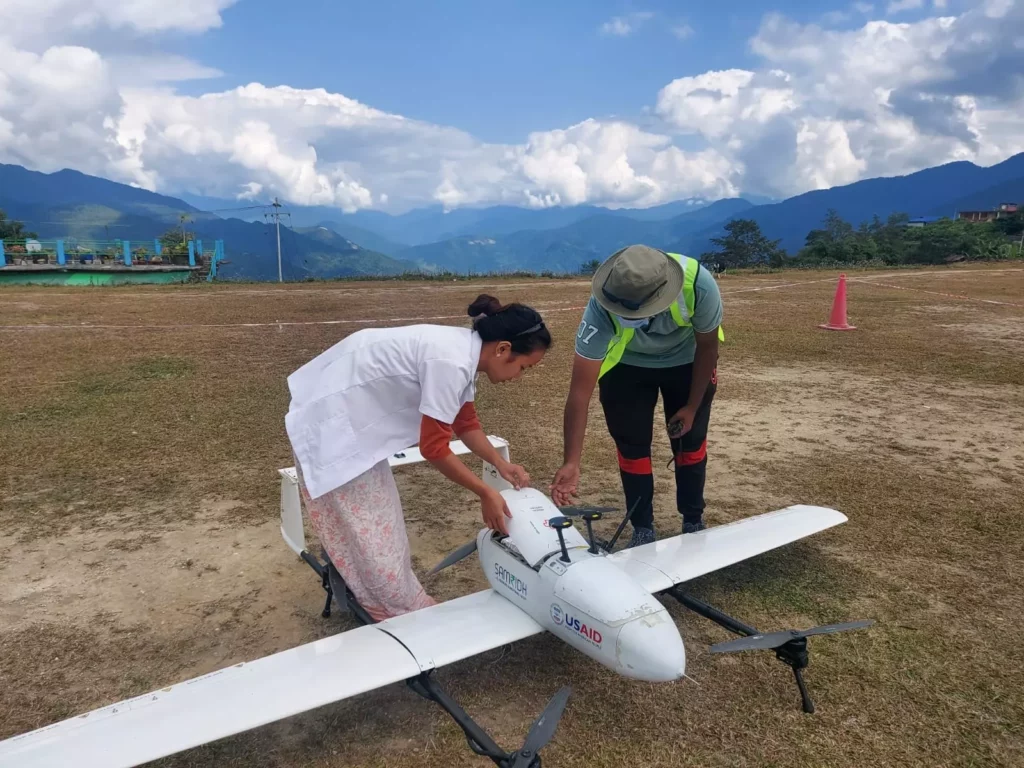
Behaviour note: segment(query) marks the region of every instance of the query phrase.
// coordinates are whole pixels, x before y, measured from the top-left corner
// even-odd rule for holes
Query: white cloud
[[[789,86],[786,74],[776,71],[760,74],[744,70],[735,69],[722,71],[711,71],[698,76],[679,78],[664,88],[658,96],[657,111],[677,128],[685,132],[702,134],[710,139],[722,139],[739,124],[755,125],[768,122],[781,113],[791,111],[797,107],[796,94]]]
[[[534,190],[526,189],[526,196],[532,205],[576,205],[599,199],[610,205],[643,205],[683,196],[706,194],[713,197],[733,196],[738,190],[731,184],[729,163],[716,152],[684,153],[672,145],[669,137],[645,132],[635,126],[621,122],[605,123],[589,120],[567,129],[532,134],[521,156],[521,168]]]
[[[890,15],[906,11],[919,9],[924,6],[924,0],[892,0],[887,7],[887,13]]]
[[[681,40],[686,40],[692,37],[695,31],[688,23],[681,23],[672,27],[672,34],[677,38]]]
[[[146,55],[113,55],[106,58],[113,76],[119,86],[140,86],[158,83],[168,83],[217,78],[225,74],[217,69],[205,66],[188,58],[171,54],[166,55],[157,53]]]
[[[743,170],[742,186],[748,190],[784,195],[844,183],[865,177],[906,173],[961,158],[989,164],[1024,149],[1024,133],[1010,127],[1010,115],[1024,113],[1024,77],[1010,74],[1024,72],[1024,50],[1014,45],[1024,27],[1024,4],[1010,0],[988,0],[962,16],[931,18],[903,25],[874,20],[857,29],[840,31],[794,23],[776,14],[767,17],[749,47],[764,60],[764,69],[711,72],[675,80],[660,92],[656,111],[678,132],[702,136]]]
[[[18,40],[43,35],[52,38],[71,33],[80,33],[100,28],[148,33],[174,31],[196,33],[219,27],[222,23],[221,11],[234,4],[237,0],[109,0],[4,0],[0,7],[0,32]]]
[[[623,37],[628,36],[634,32],[647,21],[654,17],[652,12],[637,12],[624,16],[620,16],[614,17],[601,25],[600,30],[604,35],[619,36]]]
[[[874,12],[874,6],[872,3],[862,2],[855,2],[852,7],[858,12],[865,15],[870,14]]]
[[[933,6],[937,9],[945,9],[947,6],[947,0],[933,0]]]
[[[986,0],[964,13],[901,24],[872,20],[853,30],[798,24],[776,14],[766,17],[749,47],[758,65],[687,74],[670,82],[657,94],[649,128],[624,120],[590,119],[562,129],[535,132],[512,144],[486,143],[461,130],[402,117],[325,90],[251,84],[226,90],[211,87],[218,71],[149,45],[154,30],[199,33],[217,26],[230,0],[180,0],[174,8],[160,0],[5,0],[0,13],[0,159],[47,171],[70,167],[170,194],[187,193],[242,199],[281,197],[296,204],[322,204],[346,210],[378,206],[400,209],[435,202],[451,207],[480,204],[641,206],[687,197],[716,198],[746,192],[783,196],[878,175],[895,175],[962,158],[990,164],[1024,148],[1019,116],[1024,113],[1024,1]],[[138,47],[105,46],[103,36],[115,29],[138,36]],[[206,86],[208,92],[185,96],[175,86],[185,79]],[[621,17],[631,32],[651,16]],[[45,22],[54,24],[53,36],[32,36]]]

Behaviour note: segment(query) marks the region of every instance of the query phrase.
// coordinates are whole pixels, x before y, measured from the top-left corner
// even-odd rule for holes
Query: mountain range
[[[721,200],[686,199],[644,209],[613,209],[591,206],[533,209],[504,206],[455,209],[446,213],[440,206],[417,209],[398,215],[369,210],[348,214],[326,207],[289,205],[281,229],[282,269],[286,280],[444,270],[468,273],[519,271],[577,272],[585,262],[603,259],[623,246],[637,242],[697,256],[713,247],[711,239],[720,235],[730,218],[749,218],[791,254],[800,249],[808,232],[819,226],[830,208],[855,225],[898,212],[916,216],[954,216],[957,211],[990,209],[1003,202],[1024,202],[1024,152],[988,168],[964,161],[945,164],[903,176],[876,178],[774,201],[744,196]],[[226,278],[265,280],[277,278],[276,234],[263,209],[248,202],[186,195],[177,199],[70,170],[46,174],[0,163],[0,209],[44,238],[152,240],[188,218],[187,227],[203,240],[223,239],[228,260],[219,273]]]

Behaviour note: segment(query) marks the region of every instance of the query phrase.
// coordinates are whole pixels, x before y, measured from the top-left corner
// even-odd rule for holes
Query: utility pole
[[[280,217],[283,215],[291,216],[289,212],[281,213],[279,208],[283,207],[276,196],[272,203],[274,210],[272,214],[265,214],[273,217],[276,228],[277,252],[278,276],[279,282],[283,282],[282,269],[281,244],[280,233]]]

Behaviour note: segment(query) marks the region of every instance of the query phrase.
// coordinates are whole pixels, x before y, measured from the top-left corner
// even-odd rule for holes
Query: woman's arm
[[[508,531],[504,518],[512,516],[501,494],[487,484],[452,453],[448,445],[452,432],[451,427],[429,417],[422,417],[421,425],[420,451],[424,458],[447,478],[476,494],[481,500],[482,517],[489,528],[507,535]],[[478,433],[483,435],[482,429]]]
[[[474,403],[470,401],[464,405],[452,426],[455,433],[476,456],[494,466],[502,477],[518,490],[524,487],[529,487],[530,481],[529,475],[524,468],[505,460],[492,444],[483,429],[476,414]]]

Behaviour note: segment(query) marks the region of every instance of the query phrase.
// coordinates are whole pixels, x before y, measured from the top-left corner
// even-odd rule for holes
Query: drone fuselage
[[[477,544],[480,561],[493,590],[518,606],[553,635],[624,677],[661,683],[681,678],[685,670],[685,646],[675,624],[662,604],[599,549],[596,554],[589,551],[589,544],[574,527],[562,531],[569,562],[565,562],[557,533],[547,522],[561,514],[548,498],[532,489],[502,491],[511,513],[508,537],[501,537],[486,529],[480,532]]]

